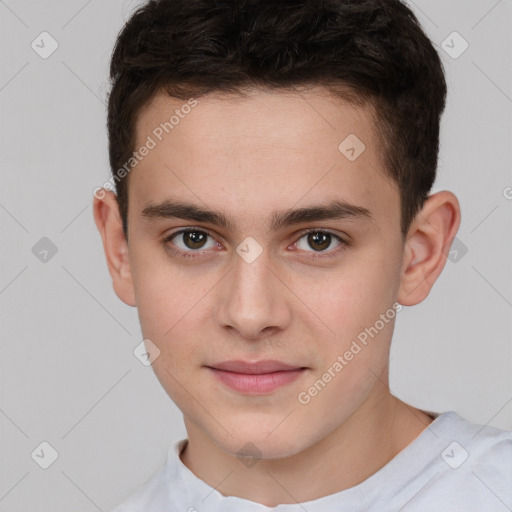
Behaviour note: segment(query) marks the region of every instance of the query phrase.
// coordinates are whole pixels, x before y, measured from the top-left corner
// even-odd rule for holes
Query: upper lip
[[[250,362],[241,360],[231,360],[209,365],[210,368],[244,374],[263,374],[281,371],[289,371],[301,369],[304,367],[290,365],[274,360],[263,360],[254,362]]]

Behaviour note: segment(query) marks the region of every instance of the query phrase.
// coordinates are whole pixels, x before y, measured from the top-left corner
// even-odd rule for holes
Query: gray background
[[[115,37],[137,2],[125,0],[74,0],[70,1],[0,0],[0,121],[0,230],[0,322],[2,338],[0,362],[0,511],[108,511],[136,489],[165,462],[169,445],[186,436],[180,413],[161,388],[150,367],[143,366],[132,352],[142,340],[136,310],[124,305],[113,292],[99,237],[92,218],[92,191],[109,177],[104,101],[108,86],[108,63]],[[443,120],[439,175],[434,191],[448,189],[456,193],[462,206],[462,222],[451,259],[427,300],[399,313],[391,355],[391,390],[411,405],[433,411],[454,410],[469,420],[512,430],[512,172],[511,0],[418,0],[410,3],[431,38],[439,48],[447,73],[450,100]],[[58,452],[58,459],[47,469],[42,469],[30,455],[45,440]],[[30,45],[44,31],[48,31],[60,46],[45,60]],[[461,51],[462,40],[448,36],[455,30],[469,43],[470,47],[455,59],[443,49],[450,45],[452,54]],[[58,248],[44,257],[44,236]],[[51,48],[49,39],[45,39],[44,50]]]

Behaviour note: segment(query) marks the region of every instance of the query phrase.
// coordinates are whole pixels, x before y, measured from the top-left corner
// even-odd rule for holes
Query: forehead
[[[268,141],[285,143],[285,148],[305,150],[303,143],[312,140],[318,148],[319,137],[328,137],[325,142],[330,143],[332,138],[336,141],[347,129],[351,129],[369,145],[374,146],[374,110],[372,104],[356,105],[339,97],[334,96],[323,87],[314,87],[307,90],[292,90],[247,88],[241,93],[214,93],[197,98],[179,99],[171,97],[163,93],[156,94],[144,107],[139,114],[136,124],[137,143],[143,143],[146,136],[152,133],[158,138],[158,131],[164,131],[163,136],[171,141],[171,137],[165,137],[171,133],[178,137],[182,132],[190,140],[191,131],[195,138],[204,142],[213,141],[218,144],[221,137],[229,144],[231,141],[244,142],[244,148],[256,147],[259,141],[265,145]],[[192,100],[197,106],[189,107]],[[307,150],[313,149],[310,143]],[[200,152],[201,148],[196,148],[196,152]]]
[[[300,202],[301,206],[334,200],[342,200],[391,217],[398,213],[399,196],[395,184],[385,172],[380,144],[376,137],[373,112],[370,106],[356,106],[331,95],[323,87],[302,92],[250,90],[246,95],[225,95],[213,94],[193,99],[195,103],[159,94],[141,111],[137,121],[136,148],[140,148],[151,139],[155,146],[130,174],[129,195],[140,212],[147,204],[165,201],[169,195],[182,195],[200,206],[221,207],[225,211],[238,212],[241,206],[248,217],[289,207]]]

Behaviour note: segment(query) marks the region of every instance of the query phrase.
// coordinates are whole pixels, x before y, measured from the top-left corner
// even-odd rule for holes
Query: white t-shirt
[[[439,414],[429,413],[436,418],[420,435],[383,467],[358,485],[318,499],[298,504],[284,504],[273,508],[237,497],[226,497],[193,474],[181,461],[178,455],[188,440],[181,440],[170,447],[166,465],[159,470],[136,492],[112,512],[266,512],[272,510],[280,512],[399,512],[503,512],[512,511],[512,432],[491,427],[473,424],[465,420],[452,410]]]

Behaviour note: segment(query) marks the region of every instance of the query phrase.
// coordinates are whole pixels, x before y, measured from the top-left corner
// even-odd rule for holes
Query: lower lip
[[[305,370],[301,369],[286,371],[280,371],[263,374],[245,374],[226,371],[213,368],[207,368],[212,371],[216,378],[231,388],[242,393],[249,394],[259,394],[271,392],[280,387],[295,381]]]

